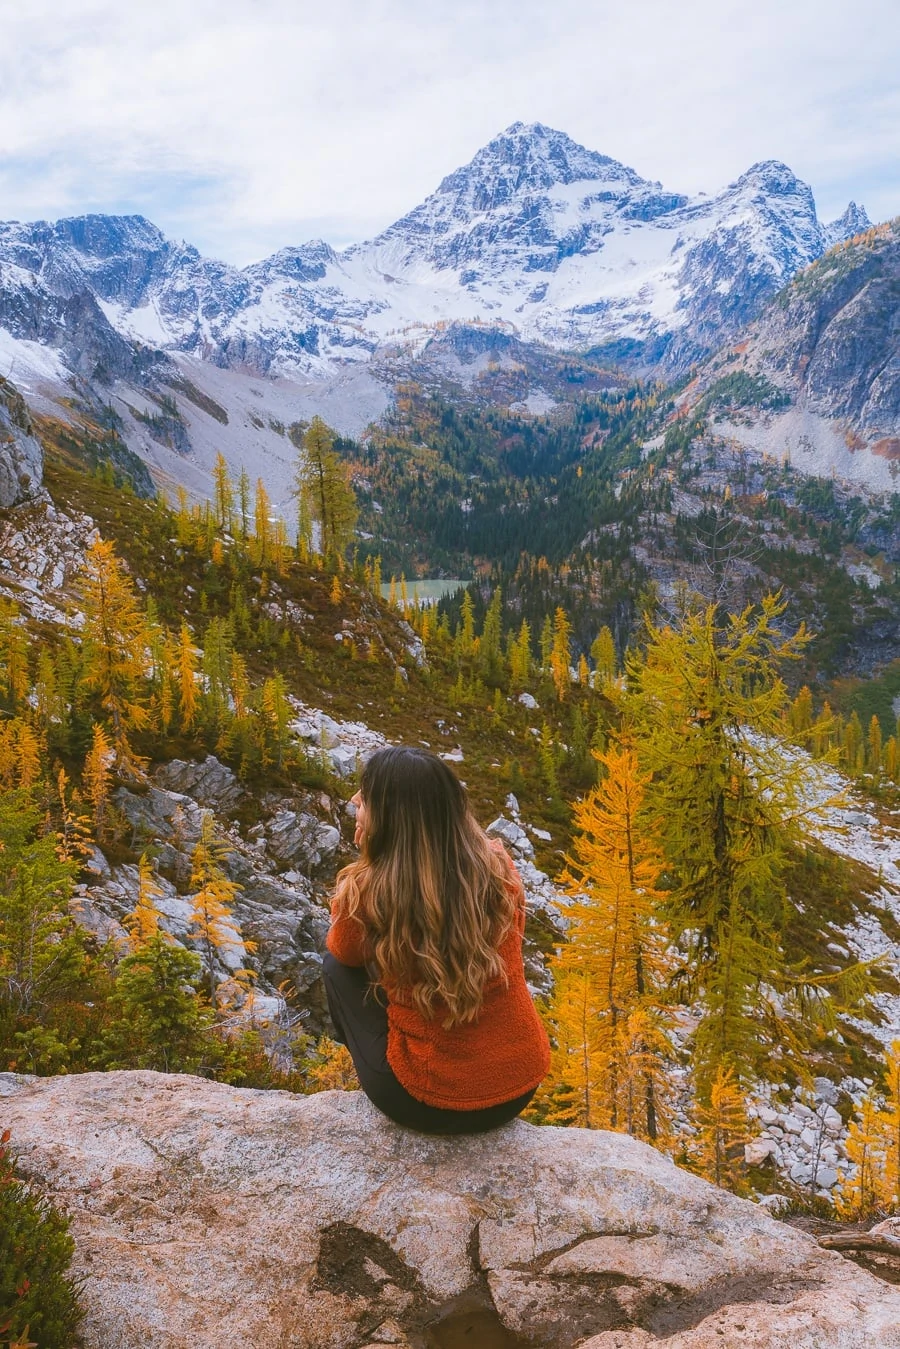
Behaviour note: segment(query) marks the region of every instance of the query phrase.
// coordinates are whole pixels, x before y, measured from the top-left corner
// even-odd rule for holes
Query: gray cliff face
[[[842,422],[869,437],[900,434],[900,224],[882,227],[874,239],[852,243],[829,253],[785,289],[748,331],[748,349],[745,359],[769,374],[814,413]]]
[[[702,368],[694,397],[701,398],[709,391],[723,390],[724,408],[714,413],[714,423],[725,423],[724,433],[753,450],[789,459],[806,472],[836,475],[881,490],[895,490],[900,460],[900,221],[862,231],[844,245],[833,248],[780,291],[744,331],[735,347],[723,350]],[[749,376],[757,382],[758,400],[748,393],[748,383],[734,385],[734,376]],[[727,388],[742,391],[736,407],[728,403]]]
[[[826,248],[831,248],[836,244],[864,232],[872,227],[872,223],[864,207],[859,206],[856,202],[851,200],[843,214],[835,220],[823,226],[823,236]]]
[[[42,496],[43,452],[40,444],[34,434],[28,410],[20,394],[4,379],[0,376],[0,507],[7,508]]]

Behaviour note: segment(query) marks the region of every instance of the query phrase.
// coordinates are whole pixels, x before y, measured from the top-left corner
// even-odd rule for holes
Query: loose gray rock
[[[764,1212],[678,1168],[652,1148],[621,1135],[514,1123],[488,1135],[453,1139],[429,1138],[391,1125],[359,1092],[311,1096],[237,1089],[195,1078],[138,1071],[39,1079],[2,1075],[3,1115],[25,1175],[69,1212],[76,1244],[74,1272],[85,1279],[85,1349],[220,1349],[224,1345],[252,1344],[259,1349],[351,1349],[375,1343],[419,1345],[425,1325],[438,1325],[448,1344],[475,1322],[484,1342],[516,1334],[535,1349],[730,1349],[900,1349],[900,1292]]]
[[[132,827],[132,846],[139,847],[144,843],[158,840],[173,841],[177,847],[193,848],[200,836],[203,820],[203,812],[195,800],[184,794],[152,786],[140,794],[121,787],[113,795],[113,804]]]
[[[308,873],[315,870],[334,855],[340,844],[340,832],[335,826],[322,822],[309,813],[282,809],[270,820],[266,827],[267,850],[279,863],[297,867],[301,872]]]
[[[247,794],[230,768],[224,765],[214,755],[209,755],[202,763],[174,760],[160,767],[155,774],[155,779],[159,786],[178,793],[191,796],[201,806],[211,808],[220,814],[228,814],[239,807]]]

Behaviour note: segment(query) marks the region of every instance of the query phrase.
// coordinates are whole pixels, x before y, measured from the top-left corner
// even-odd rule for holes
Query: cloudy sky
[[[900,213],[900,26],[897,0],[740,0],[453,0],[133,0],[0,0],[0,219],[30,219],[93,211],[140,212],[210,253],[243,264],[287,244],[321,236],[336,246],[369,236],[409,209],[494,135],[515,120],[544,122],[677,191],[717,191],[759,158],[782,159],[811,184],[823,219],[840,214],[850,197],[865,204],[874,220]]]

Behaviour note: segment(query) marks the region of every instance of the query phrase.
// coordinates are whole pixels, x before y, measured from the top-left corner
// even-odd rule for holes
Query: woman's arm
[[[365,965],[369,956],[367,937],[364,925],[360,919],[343,915],[338,910],[337,901],[333,901],[331,908],[332,921],[326,940],[327,949],[342,964],[354,967],[361,967]]]

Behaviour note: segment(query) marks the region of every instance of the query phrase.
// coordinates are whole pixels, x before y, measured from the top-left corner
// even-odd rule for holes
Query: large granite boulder
[[[261,1349],[354,1349],[389,1344],[415,1348],[650,1349],[730,1349],[900,1349],[900,1292],[745,1202],[675,1167],[658,1152],[623,1135],[512,1124],[482,1137],[440,1140],[401,1130],[382,1117],[360,1093],[325,1093],[310,1097],[237,1089],[190,1077],[123,1072],[40,1079],[0,1075],[1,1114],[26,1175],[70,1213],[84,1289],[86,1349],[210,1349],[249,1344]]]

